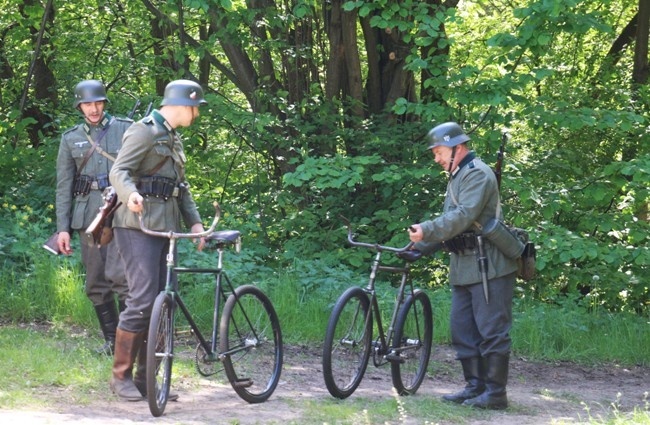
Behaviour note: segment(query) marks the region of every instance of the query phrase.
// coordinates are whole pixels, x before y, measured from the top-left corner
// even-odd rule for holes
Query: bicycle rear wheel
[[[271,301],[261,290],[251,285],[239,286],[228,298],[225,304],[220,324],[220,356],[223,356],[223,365],[227,376],[236,393],[248,403],[258,403],[266,401],[274,391],[279,381],[283,359],[283,350],[280,323]]]
[[[370,314],[370,302],[367,294],[360,287],[353,287],[346,290],[338,299],[331,314],[325,336],[322,365],[324,378],[326,386],[331,395],[340,399],[346,398],[352,394],[360,384],[368,364],[371,349],[372,327],[372,318]]]
[[[428,296],[422,290],[415,290],[413,295],[408,297],[398,314],[393,341],[393,348],[401,360],[391,362],[391,367],[393,384],[399,395],[410,395],[415,393],[424,379],[428,365],[431,349],[433,330],[433,321],[431,305]]]
[[[171,296],[162,291],[155,300],[152,311],[147,339],[146,376],[147,398],[151,414],[156,417],[162,416],[168,399],[171,382],[173,355],[173,301]]]

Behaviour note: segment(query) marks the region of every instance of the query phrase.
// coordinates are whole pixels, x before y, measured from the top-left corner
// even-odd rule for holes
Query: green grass
[[[37,405],[44,407],[57,404],[57,398],[34,397],[33,392],[51,392],[55,395],[59,390],[72,396],[74,403],[85,405],[92,401],[97,393],[105,393],[111,366],[105,359],[94,354],[92,343],[99,344],[99,339],[89,339],[85,332],[76,332],[72,329],[53,327],[46,331],[40,331],[34,328],[10,326],[5,325],[0,327],[0,356],[3,360],[3,366],[0,370],[0,380],[3,384],[0,394],[0,407],[9,408]]]

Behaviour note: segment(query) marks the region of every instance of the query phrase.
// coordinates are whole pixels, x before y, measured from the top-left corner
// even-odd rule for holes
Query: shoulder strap
[[[147,175],[151,176],[153,175],[162,168],[162,167],[167,161],[170,157],[167,156],[148,172]]]
[[[78,178],[81,174],[81,172],[85,166],[95,150],[97,146],[96,144],[91,141],[92,148],[91,146],[91,148],[84,157],[82,162],[76,173],[76,178]]]
[[[76,175],[78,177],[90,158],[96,149],[101,154],[112,162],[116,161],[114,157],[107,153],[98,145],[106,134],[109,128],[110,124],[115,120],[112,116],[111,119],[104,128],[100,134],[98,138],[97,142],[94,142],[88,133],[84,131],[84,132],[92,147],[84,157],[81,165],[78,169]]]

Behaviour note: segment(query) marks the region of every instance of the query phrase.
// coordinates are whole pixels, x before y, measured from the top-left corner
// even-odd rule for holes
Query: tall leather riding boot
[[[144,338],[144,332],[136,333],[127,331],[117,328],[114,356],[114,361],[110,386],[113,392],[122,399],[128,401],[138,401],[143,400],[143,397],[133,382],[133,367],[135,360]]]
[[[482,357],[473,357],[460,360],[462,366],[464,377],[467,383],[466,387],[463,390],[453,394],[445,395],[442,398],[443,400],[459,404],[464,402],[466,400],[479,396],[484,392],[485,388],[484,376],[485,372],[485,359]]]
[[[117,308],[114,301],[103,304],[94,306],[105,341],[105,344],[100,348],[96,350],[97,354],[113,355],[116,336],[116,331],[119,319]]]
[[[138,353],[137,360],[137,367],[134,378],[134,383],[140,393],[143,397],[147,397],[146,374],[147,343],[145,338]],[[179,397],[178,394],[170,392],[168,396],[168,401],[177,401]]]
[[[463,405],[484,409],[499,410],[506,409],[508,404],[506,388],[508,379],[509,359],[508,355],[493,354],[487,357],[486,389],[484,393],[474,398],[464,401]]]

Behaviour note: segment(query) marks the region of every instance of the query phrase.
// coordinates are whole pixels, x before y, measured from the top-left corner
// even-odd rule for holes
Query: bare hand
[[[71,238],[70,234],[67,232],[60,232],[58,235],[57,244],[59,249],[62,254],[69,255],[73,253],[73,251],[70,244]]]
[[[127,208],[128,206],[129,210],[135,213],[141,213],[143,210],[143,197],[137,192],[132,192],[129,196],[127,203]]]
[[[201,233],[205,231],[203,226],[201,223],[197,223],[191,226],[191,233]],[[198,251],[202,251],[205,245],[205,237],[204,239],[203,237],[199,239],[197,247]],[[196,239],[193,240],[196,242]]]
[[[420,242],[423,240],[423,232],[421,226],[418,224],[414,224],[409,227],[409,237],[411,241],[415,243]]]

